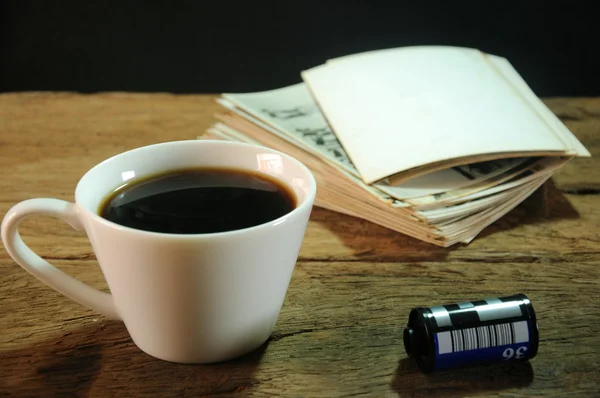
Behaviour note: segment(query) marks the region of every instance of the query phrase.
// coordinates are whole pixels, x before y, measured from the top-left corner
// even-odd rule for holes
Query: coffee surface
[[[244,170],[206,168],[198,168],[175,171],[136,180],[123,186],[105,198],[98,209],[101,217],[118,224],[141,230],[174,234],[204,234],[237,230],[254,226],[274,220],[292,211],[296,206],[296,197],[289,187],[274,178],[252,171]]]

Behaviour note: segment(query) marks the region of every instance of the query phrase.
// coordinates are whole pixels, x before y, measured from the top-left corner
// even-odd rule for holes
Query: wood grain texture
[[[315,208],[281,314],[270,342],[246,357],[224,363],[203,366],[171,364],[147,356],[132,343],[122,323],[110,321],[58,294],[19,268],[1,246],[0,250],[0,395],[29,396],[198,396],[207,395],[278,396],[373,396],[444,397],[516,395],[600,396],[600,277],[600,163],[600,99],[553,98],[546,102],[593,154],[593,158],[573,160],[530,199],[489,228],[469,245],[445,249],[426,244],[361,220]],[[217,107],[212,96],[192,95],[106,93],[91,95],[64,93],[20,93],[0,95],[0,210],[2,217],[13,204],[28,198],[49,196],[71,201],[77,180],[97,162],[125,150],[152,143],[198,137],[210,125]],[[427,376],[420,373],[403,353],[402,332],[410,308],[516,293],[527,293],[538,314],[541,337],[539,355],[529,363],[456,370]],[[107,288],[87,238],[59,221],[42,217],[24,220],[20,232],[35,251],[66,272],[99,289]]]

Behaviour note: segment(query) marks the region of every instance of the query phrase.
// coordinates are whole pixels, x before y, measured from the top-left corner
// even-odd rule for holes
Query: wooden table
[[[18,267],[1,247],[0,252],[0,395],[39,396],[60,394],[86,396],[199,395],[314,396],[368,395],[375,396],[555,395],[600,396],[600,166],[600,99],[553,99],[546,101],[597,158],[573,160],[536,194],[492,226],[470,245],[443,249],[400,235],[368,222],[315,208],[282,312],[270,341],[257,351],[241,359],[214,365],[180,365],[157,360],[136,349],[121,322],[110,321],[53,291]],[[89,95],[62,93],[0,94],[0,209],[3,216],[11,205],[28,198],[49,196],[72,201],[74,187],[84,172],[101,160],[125,150],[156,142],[196,138],[211,124],[216,107],[213,96],[156,94],[152,95],[112,93]],[[495,366],[424,375],[405,357],[401,335],[411,308],[518,293],[528,294],[538,314],[541,339],[538,356],[532,362],[510,366]],[[34,218],[23,221],[21,233],[34,250],[64,271],[97,288],[107,288],[87,238],[58,220]]]

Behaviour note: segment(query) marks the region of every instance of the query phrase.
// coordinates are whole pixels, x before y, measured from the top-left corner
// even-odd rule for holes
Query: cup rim
[[[317,184],[313,174],[307,166],[292,156],[277,150],[264,146],[236,141],[229,141],[214,139],[192,139],[186,140],[166,141],[138,147],[126,151],[120,152],[98,163],[88,170],[79,180],[75,189],[75,203],[79,212],[84,212],[93,220],[109,227],[124,231],[150,236],[174,239],[206,239],[244,234],[284,223],[289,218],[294,217],[308,207],[312,207],[316,196]],[[118,224],[102,217],[94,211],[79,203],[77,194],[83,182],[92,172],[102,167],[116,158],[126,154],[153,147],[176,145],[184,145],[185,143],[196,145],[203,143],[208,143],[217,145],[245,147],[263,150],[281,156],[298,165],[305,173],[310,183],[311,187],[304,200],[289,212],[277,218],[264,223],[249,227],[227,231],[207,233],[187,234],[179,234],[142,230]]]

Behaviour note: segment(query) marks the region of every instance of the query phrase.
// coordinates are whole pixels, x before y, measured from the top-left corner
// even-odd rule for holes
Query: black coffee
[[[104,218],[120,225],[142,230],[175,234],[197,234],[230,231],[251,227],[274,220],[296,208],[296,199],[294,194],[289,188],[273,178],[252,171],[225,169],[201,168],[175,171],[140,179],[121,187],[106,198],[100,205],[99,214]]]

